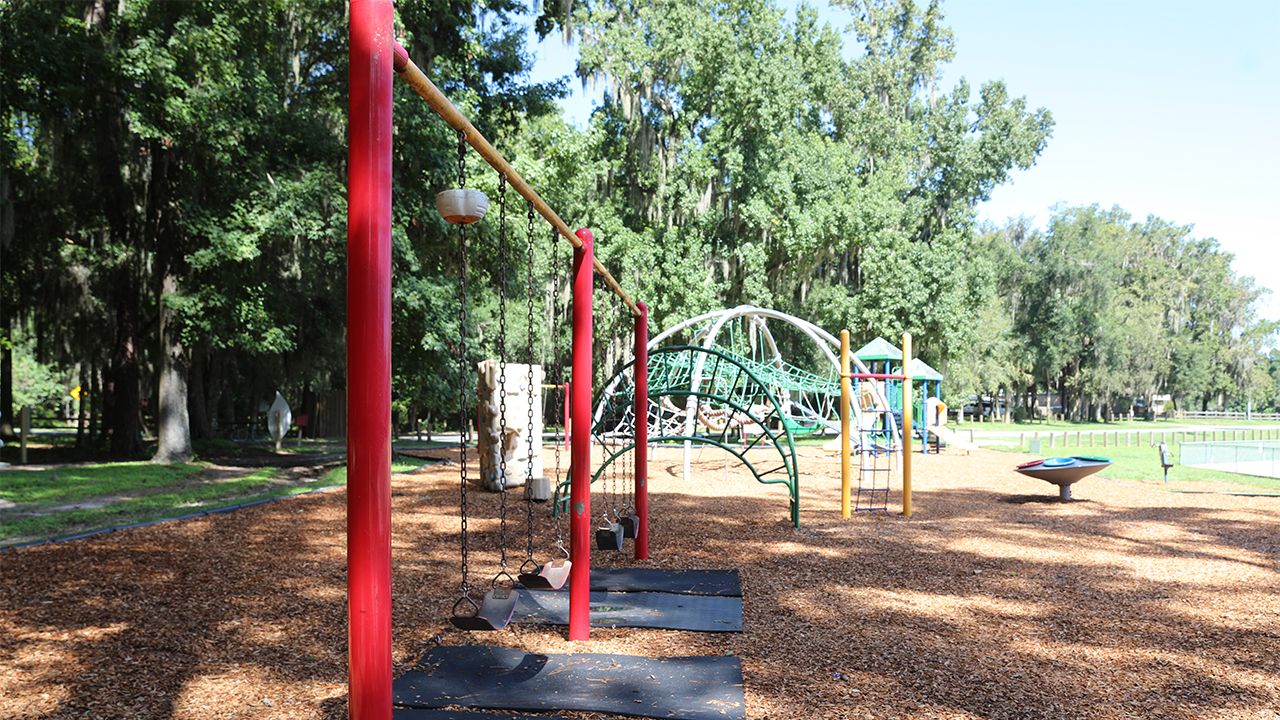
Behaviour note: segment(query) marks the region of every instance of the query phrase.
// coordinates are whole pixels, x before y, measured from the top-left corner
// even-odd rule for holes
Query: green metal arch
[[[797,459],[792,428],[778,400],[766,384],[737,358],[717,350],[693,346],[674,346],[651,350],[649,356],[649,427],[654,428],[655,413],[659,431],[651,433],[649,442],[676,442],[715,446],[725,450],[739,459],[760,483],[786,485],[788,489],[791,522],[799,528],[799,488]],[[628,373],[634,360],[607,382],[597,396],[592,431],[594,437],[601,438],[620,429],[632,438],[628,428],[634,426],[634,392]],[[745,444],[728,443],[731,424],[727,422],[722,430],[716,431],[699,422],[687,423],[687,412],[693,407],[704,407],[738,416],[762,429],[761,434]],[[766,440],[779,453],[780,465],[762,470],[746,457],[747,452],[764,444]],[[592,482],[601,477],[608,466],[634,446],[633,442],[607,455],[592,477]],[[698,358],[703,359],[703,372],[697,387],[691,387]],[[676,419],[686,427],[680,432],[664,432]],[[561,484],[557,494],[567,498],[566,482]],[[775,422],[779,429],[770,428]],[[670,402],[678,397],[680,403]]]

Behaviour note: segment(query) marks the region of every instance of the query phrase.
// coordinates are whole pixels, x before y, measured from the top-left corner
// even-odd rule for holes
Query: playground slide
[[[965,439],[961,438],[959,434],[944,426],[931,425],[926,428],[928,432],[936,435],[947,444],[959,449],[969,451],[978,449],[978,445]]]

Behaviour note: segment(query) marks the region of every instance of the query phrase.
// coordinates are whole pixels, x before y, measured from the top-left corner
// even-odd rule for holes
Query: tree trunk
[[[177,278],[171,274],[166,274],[163,281],[162,299],[159,305],[160,317],[161,366],[159,382],[158,415],[158,438],[157,451],[151,462],[157,464],[175,464],[188,462],[192,459],[191,437],[188,412],[188,359],[163,298],[177,292]]]
[[[205,440],[213,438],[213,431],[206,402],[205,381],[205,373],[207,366],[205,359],[207,353],[199,352],[192,353],[190,370],[188,378],[188,410],[191,440]]]
[[[107,391],[112,395],[110,422],[112,435],[110,448],[113,455],[120,457],[132,457],[144,451],[139,414],[140,400],[139,387],[138,327],[136,289],[131,285],[136,281],[126,270],[122,281],[129,286],[121,289],[116,298],[115,321],[111,378]]]
[[[12,440],[16,438],[13,420],[13,394],[12,349],[6,346],[0,352],[0,438],[7,440]]]
[[[102,429],[102,412],[103,400],[100,363],[95,359],[90,366],[90,387],[89,392],[91,412],[89,422],[89,443],[95,446],[101,437]]]
[[[87,448],[88,438],[88,426],[86,409],[90,406],[92,396],[89,391],[89,370],[88,363],[78,363],[78,381],[80,389],[80,397],[77,402],[77,431],[75,447],[81,450]]]
[[[301,408],[300,412],[308,417],[308,425],[305,427],[300,427],[300,434],[307,438],[313,438],[315,434],[313,430],[316,416],[316,397],[309,380],[303,385]]]
[[[1069,397],[1067,390],[1067,379],[1065,373],[1060,373],[1057,377],[1058,393],[1061,412],[1065,418],[1070,418],[1074,421],[1079,419],[1076,406],[1075,408],[1076,397]]]

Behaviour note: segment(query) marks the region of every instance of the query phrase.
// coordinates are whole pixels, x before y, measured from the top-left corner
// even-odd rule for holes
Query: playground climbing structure
[[[778,311],[742,304],[734,308],[702,314],[679,323],[654,337],[648,344],[651,352],[666,342],[681,338],[690,346],[714,351],[750,373],[778,403],[777,421],[785,425],[791,437],[827,432],[839,432],[840,362],[838,355],[840,343],[836,337],[812,323]],[[725,414],[714,407],[706,407],[698,392],[676,393],[672,388],[671,403],[683,402],[683,413],[660,416],[663,422],[682,421],[681,435],[694,437],[703,432],[694,426],[702,424],[705,430],[715,432]],[[819,366],[811,372],[785,359],[770,327],[770,321],[789,325],[813,343]],[[694,390],[708,371],[707,356],[692,357],[694,365],[683,379],[688,390]],[[743,417],[730,417],[725,420],[740,435],[760,434],[758,424],[743,422]],[[857,380],[853,391],[873,393],[881,404],[888,405],[883,384],[869,385]],[[896,420],[891,421],[887,436],[890,449],[899,452],[901,438]],[[685,441],[684,474],[687,479],[693,441]],[[609,382],[596,404],[596,416],[600,414],[601,404],[617,380]],[[867,374],[869,369],[854,357],[856,373]],[[671,436],[670,429],[651,426],[651,432]],[[727,371],[728,365],[721,363],[714,367]],[[718,386],[723,387],[726,379],[717,379]]]
[[[716,349],[691,346],[675,346],[650,350],[648,357],[648,396],[646,424],[648,441],[718,446],[741,461],[759,482],[783,484],[788,490],[791,522],[799,526],[799,489],[794,436],[790,424],[783,421],[785,409],[772,388],[734,356]],[[637,420],[634,387],[634,363],[629,363],[607,383],[597,400],[591,431],[608,451],[592,479],[604,477],[609,467],[632,449],[632,443],[617,440],[634,437]]]

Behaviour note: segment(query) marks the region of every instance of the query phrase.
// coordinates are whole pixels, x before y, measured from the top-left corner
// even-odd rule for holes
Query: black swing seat
[[[517,576],[523,586],[529,589],[560,589],[566,582],[570,573],[571,563],[568,559],[561,558],[552,561],[542,566],[537,573],[522,573]]]
[[[620,551],[623,547],[624,533],[623,526],[618,523],[611,522],[598,528],[595,532],[597,546],[599,550]]]
[[[623,529],[623,537],[632,539],[636,538],[640,522],[640,518],[636,515],[630,514],[619,517],[619,523]]]
[[[492,589],[486,593],[480,605],[476,607],[474,601],[467,602],[475,609],[474,614],[459,614],[458,609],[467,598],[459,601],[449,621],[456,627],[470,631],[488,631],[504,629],[511,621],[519,600],[519,594],[515,589],[502,587]]]

